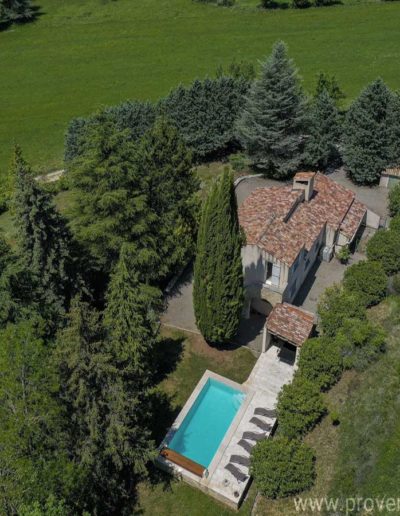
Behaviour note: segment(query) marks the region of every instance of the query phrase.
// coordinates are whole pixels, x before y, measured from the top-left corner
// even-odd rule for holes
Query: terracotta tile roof
[[[326,224],[336,231],[343,225],[343,232],[350,240],[360,223],[367,208],[356,200],[354,193],[322,174],[316,173],[314,181],[314,194],[308,202],[303,202],[303,190],[293,190],[291,186],[264,188],[257,189],[244,201],[239,210],[239,221],[245,231],[247,245],[256,245],[290,267],[303,247],[309,251]],[[302,177],[309,177],[310,173],[301,172]]]
[[[352,204],[350,208],[342,222],[340,226],[340,231],[351,241],[358,229],[367,210],[365,205],[355,199]]]
[[[314,321],[314,315],[311,313],[294,306],[288,303],[277,303],[267,318],[266,325],[268,331],[280,338],[296,346],[300,347],[309,337],[313,329]]]

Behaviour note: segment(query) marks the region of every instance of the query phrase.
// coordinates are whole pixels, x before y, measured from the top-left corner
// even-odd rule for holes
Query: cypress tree
[[[324,169],[338,158],[338,152],[337,147],[341,133],[339,114],[334,101],[325,88],[321,93],[315,98],[311,106],[309,133],[306,148],[306,160],[309,165],[315,168]]]
[[[350,176],[355,183],[364,184],[371,184],[378,181],[381,173],[390,162],[390,129],[388,125],[388,115],[393,96],[391,92],[382,79],[377,79],[366,87],[352,104],[347,112],[344,130],[344,143],[343,154],[345,163],[349,171]]]
[[[194,270],[194,306],[197,324],[206,341],[214,343],[227,343],[235,336],[238,328],[243,302],[243,277],[241,256],[242,236],[240,230],[237,213],[237,204],[233,182],[232,174],[226,170],[220,180],[215,183],[203,209],[198,236],[196,260]]]
[[[18,229],[18,245],[20,255],[27,268],[38,278],[38,294],[51,309],[54,313],[65,308],[76,285],[76,271],[75,264],[72,254],[73,241],[65,220],[58,212],[50,195],[42,189],[34,179],[30,168],[23,158],[20,147],[16,147],[15,151],[14,164],[16,175],[16,182],[14,203],[15,217],[15,224]]]
[[[271,55],[263,64],[260,78],[254,82],[247,97],[246,104],[237,124],[238,135],[241,142],[255,166],[268,175],[278,178],[286,178],[298,169],[303,160],[306,120],[306,103],[294,63],[289,59],[286,45],[282,42],[277,42],[274,46]]]
[[[192,151],[195,159],[202,160],[212,155],[224,154],[237,145],[234,123],[242,107],[244,97],[249,87],[249,81],[242,78],[236,78],[223,76],[215,79],[196,80],[188,87],[180,86],[172,91],[168,96],[160,101],[157,106],[157,111],[166,117],[177,127],[185,142]]]

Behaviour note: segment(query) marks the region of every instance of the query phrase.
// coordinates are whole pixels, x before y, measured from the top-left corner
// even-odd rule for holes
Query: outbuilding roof
[[[277,303],[267,318],[266,325],[268,332],[287,342],[299,347],[309,338],[312,332],[314,324],[314,314],[311,313],[288,303]]]

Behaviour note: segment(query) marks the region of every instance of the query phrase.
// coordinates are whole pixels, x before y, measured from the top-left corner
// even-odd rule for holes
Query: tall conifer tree
[[[20,148],[16,146],[14,159],[16,174],[16,182],[14,203],[15,217],[15,222],[18,232],[19,252],[28,269],[38,278],[38,293],[45,303],[54,308],[65,309],[72,293],[75,288],[76,271],[72,253],[73,242],[65,220],[58,212],[50,195],[41,188],[35,180],[31,170],[23,158]]]
[[[140,388],[146,388],[150,374],[150,361],[157,334],[158,313],[161,307],[161,300],[160,291],[156,288],[140,282],[139,272],[135,268],[135,252],[128,244],[124,244],[121,249],[119,260],[112,275],[107,295],[104,322],[108,332],[111,346],[122,372]]]
[[[277,178],[285,178],[297,170],[302,163],[306,131],[306,103],[294,63],[289,59],[286,45],[282,42],[277,42],[274,46],[271,55],[263,64],[260,78],[254,82],[251,88],[242,114],[238,121],[237,126],[239,138],[252,161],[255,166],[267,174]]]
[[[134,356],[127,344],[123,347],[113,335],[123,338],[124,328],[120,332],[114,327],[105,332],[100,315],[86,304],[74,299],[70,315],[70,324],[59,336],[56,357],[60,374],[63,399],[71,414],[70,430],[75,439],[74,454],[84,473],[84,477],[81,488],[87,498],[87,507],[100,514],[121,514],[129,506],[136,483],[146,472],[146,464],[153,456],[153,445],[148,427],[149,415],[149,391],[134,373],[139,370],[135,363],[131,367],[128,360]]]
[[[389,113],[393,95],[382,79],[377,79],[362,90],[359,96],[352,104],[347,112],[344,130],[344,145],[343,154],[345,163],[354,182],[361,184],[371,184],[378,181],[381,173],[390,162],[390,140]]]
[[[243,302],[243,277],[241,255],[242,238],[237,215],[237,204],[233,182],[232,173],[225,171],[220,181],[215,184],[204,206],[198,235],[197,252],[194,273],[194,306],[197,325],[206,340],[213,343],[225,343],[231,341],[238,329]]]
[[[324,169],[329,165],[333,163],[338,156],[338,151],[337,146],[339,142],[341,134],[341,130],[338,110],[334,101],[325,88],[316,97],[313,101],[311,108],[309,131],[306,147],[306,163],[315,168]]]
[[[159,118],[151,129],[145,133],[138,147],[135,159],[135,163],[142,182],[142,188],[148,209],[149,227],[154,241],[156,260],[152,268],[156,270],[159,277],[165,277],[173,271],[185,264],[194,252],[197,223],[197,202],[198,180],[192,169],[192,156],[176,128],[163,118]]]

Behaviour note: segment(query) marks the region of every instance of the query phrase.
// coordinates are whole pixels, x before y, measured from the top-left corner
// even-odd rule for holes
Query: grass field
[[[400,5],[395,2],[354,4],[304,10],[279,10],[264,12],[254,9],[254,0],[240,0],[247,8],[226,9],[185,0],[37,0],[44,13],[35,23],[12,28],[0,34],[0,93],[1,103],[0,134],[0,171],[7,167],[13,142],[17,141],[24,147],[27,158],[42,172],[62,166],[63,136],[68,122],[72,117],[89,114],[101,106],[116,103],[128,98],[155,99],[165,94],[180,82],[184,82],[213,73],[219,64],[228,64],[233,58],[255,61],[269,53],[272,43],[280,38],[287,42],[304,78],[307,89],[312,88],[316,72],[321,70],[335,74],[349,98],[354,97],[363,85],[380,74],[393,87],[400,87],[400,41],[398,34],[400,19]]]

